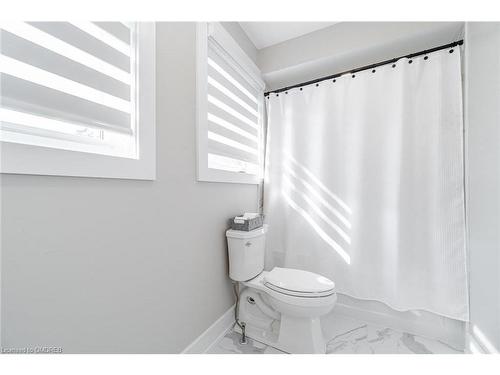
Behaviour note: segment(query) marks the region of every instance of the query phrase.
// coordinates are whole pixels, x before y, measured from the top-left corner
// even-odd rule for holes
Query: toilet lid
[[[297,292],[301,294],[306,293],[319,294],[317,293],[331,292],[336,284],[327,278],[314,273],[302,270],[275,267],[274,269],[265,275],[265,283],[270,284],[269,286],[276,290],[277,288],[282,289],[284,293],[288,292]]]

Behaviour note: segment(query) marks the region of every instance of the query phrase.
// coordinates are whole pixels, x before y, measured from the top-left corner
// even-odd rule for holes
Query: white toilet
[[[320,275],[310,272],[301,270],[275,267],[270,272],[264,271],[265,241],[267,226],[248,232],[229,229],[226,234],[228,240],[229,260],[229,275],[232,280],[240,282],[244,288],[240,291],[239,320],[245,323],[245,329],[247,336],[286,352],[291,353],[325,353],[326,345],[321,328],[320,317],[330,312],[336,303],[337,297],[332,281]]]

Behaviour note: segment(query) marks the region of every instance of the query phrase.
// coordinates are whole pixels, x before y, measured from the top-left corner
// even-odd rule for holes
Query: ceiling
[[[286,41],[332,25],[338,22],[239,22],[239,23],[257,49],[261,49],[267,47]]]

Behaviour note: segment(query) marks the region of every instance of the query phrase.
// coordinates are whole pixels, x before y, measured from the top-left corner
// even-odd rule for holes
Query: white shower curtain
[[[267,241],[266,269],[279,266],[309,270],[330,278],[335,282],[337,291],[358,298],[382,301],[396,310],[422,309],[455,319],[468,320],[468,306],[465,247],[461,65],[459,48],[452,52],[444,50],[410,60],[401,58],[394,66],[387,65],[326,81],[272,95],[267,99],[268,131],[264,208],[270,228]]]

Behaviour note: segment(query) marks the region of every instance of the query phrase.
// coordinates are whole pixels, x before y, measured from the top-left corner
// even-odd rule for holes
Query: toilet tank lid
[[[238,238],[243,239],[254,238],[263,235],[267,232],[267,226],[265,223],[262,227],[255,229],[251,231],[242,231],[230,229],[226,231],[226,237],[233,238]]]
[[[333,290],[335,285],[334,282],[325,277],[315,273],[307,271],[287,268],[274,267],[272,271],[268,272],[265,276],[265,282],[266,282],[282,289],[299,292],[314,293],[323,292]]]

